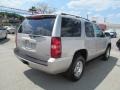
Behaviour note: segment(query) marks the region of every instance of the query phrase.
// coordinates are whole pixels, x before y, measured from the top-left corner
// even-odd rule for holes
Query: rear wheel
[[[108,46],[103,56],[103,60],[105,61],[109,59],[110,55],[111,48],[112,47]]]
[[[82,56],[78,56],[74,58],[72,63],[70,67],[66,73],[66,75],[70,80],[75,81],[79,80],[81,77],[82,76],[85,64],[85,60]]]

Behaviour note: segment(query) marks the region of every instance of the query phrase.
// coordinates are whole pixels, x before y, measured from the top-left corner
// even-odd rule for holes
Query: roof
[[[30,18],[28,17],[33,18],[37,18],[43,16],[50,16],[63,15],[68,16],[72,16],[76,18],[80,18],[86,20],[87,21],[91,21],[87,19],[80,16],[70,14],[64,13],[56,13],[54,14],[40,14],[27,16],[25,17]]]

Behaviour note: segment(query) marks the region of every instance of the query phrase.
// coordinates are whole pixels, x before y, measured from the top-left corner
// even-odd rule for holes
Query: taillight
[[[61,38],[59,37],[52,37],[51,40],[51,57],[54,58],[60,58],[61,56],[61,48],[62,50],[61,42]]]

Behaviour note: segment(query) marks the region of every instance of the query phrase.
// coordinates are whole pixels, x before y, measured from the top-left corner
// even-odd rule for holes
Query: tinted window
[[[64,37],[80,37],[81,33],[81,24],[80,20],[73,19],[67,18],[62,18],[62,26],[61,30],[62,28],[61,32],[61,36]]]
[[[18,31],[18,33],[30,34],[39,35],[50,36],[52,32],[53,27],[55,19],[56,18],[42,18],[40,19],[25,19],[21,26],[20,27]]]
[[[18,32],[18,33],[22,33],[23,29],[22,30],[22,25],[20,25]]]
[[[89,22],[85,22],[85,28],[86,36],[89,37],[94,37],[95,36],[94,33],[93,25]]]
[[[96,26],[95,24],[95,29],[96,37],[104,37],[104,35],[102,31],[97,24]]]

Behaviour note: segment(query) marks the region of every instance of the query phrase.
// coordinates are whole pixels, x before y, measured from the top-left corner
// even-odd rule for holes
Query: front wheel
[[[72,63],[66,74],[69,79],[73,81],[78,81],[81,77],[82,76],[85,64],[85,60],[82,56],[78,56],[74,58]]]
[[[112,47],[108,46],[103,56],[103,60],[105,61],[109,59],[110,55],[111,48]]]
[[[4,39],[7,39],[7,33],[5,37]]]

